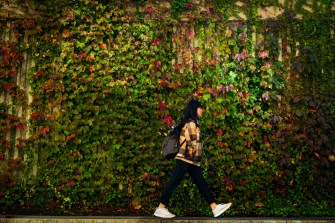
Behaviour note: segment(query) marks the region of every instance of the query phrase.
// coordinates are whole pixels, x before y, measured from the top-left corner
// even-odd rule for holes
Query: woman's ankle
[[[159,208],[166,208],[166,205],[165,205],[161,203],[160,203],[158,207]]]
[[[217,206],[218,205],[214,202],[210,204],[211,209],[214,210],[215,210]]]

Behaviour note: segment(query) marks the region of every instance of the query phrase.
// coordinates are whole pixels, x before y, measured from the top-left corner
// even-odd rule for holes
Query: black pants
[[[160,203],[165,204],[163,205],[168,205],[170,199],[175,188],[176,189],[177,188],[183,179],[184,176],[187,172],[191,176],[194,182],[198,188],[201,194],[207,202],[209,204],[215,202],[214,196],[213,196],[212,192],[208,189],[208,185],[206,181],[203,176],[201,168],[198,166],[193,165],[180,160],[176,160],[176,163],[172,174],[161,195],[160,199]]]

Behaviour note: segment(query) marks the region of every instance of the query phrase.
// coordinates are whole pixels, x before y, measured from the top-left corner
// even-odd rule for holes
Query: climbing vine
[[[135,214],[149,214],[157,204],[157,199],[173,167],[173,161],[162,160],[160,146],[164,133],[177,121],[190,95],[197,95],[206,108],[201,124],[205,143],[204,173],[218,200],[234,202],[234,207],[226,213],[232,216],[252,215],[267,216],[332,216],[334,212],[334,186],[331,180],[334,176],[334,112],[335,105],[332,91],[334,84],[334,43],[334,17],[327,14],[331,5],[328,0],[314,7],[316,16],[327,16],[317,20],[306,12],[302,1],[297,1],[295,8],[306,17],[299,20],[288,10],[275,21],[260,20],[256,11],[260,7],[280,6],[287,9],[292,6],[287,3],[281,5],[275,1],[248,1],[239,6],[236,1],[216,1],[205,9],[191,1],[170,1],[170,18],[163,17],[155,3],[150,1],[124,2],[65,0],[44,2],[50,8],[43,13],[45,20],[26,20],[14,29],[19,37],[24,31],[35,38],[32,43],[24,45],[8,41],[1,42],[2,57],[0,90],[17,98],[17,103],[27,104],[26,97],[15,83],[15,71],[23,61],[22,52],[28,52],[35,65],[29,72],[32,99],[29,117],[30,138],[21,145],[25,148],[26,160],[12,160],[3,154],[12,147],[7,139],[1,141],[0,163],[7,170],[0,173],[4,180],[0,187],[0,203],[6,206],[18,205],[49,206],[62,213],[80,209],[87,215],[93,207],[122,208]],[[203,202],[192,183],[186,179],[171,199],[173,212],[183,216],[191,212],[209,215],[210,210],[192,206],[183,197],[188,196],[192,201]],[[29,127],[20,118],[10,115],[6,103],[1,103],[1,120],[3,137],[14,128],[24,129]],[[11,178],[13,172],[27,173],[36,164],[37,174],[27,181]],[[229,18],[237,14],[242,9],[248,20],[231,22]]]
[[[22,137],[25,133],[28,123],[24,117],[17,115],[17,110],[27,108],[27,97],[26,92],[17,84],[20,82],[18,72],[24,60],[23,52],[25,51],[24,47],[12,39],[10,40],[4,40],[0,41],[0,50],[1,54],[0,59],[0,93],[3,97],[0,103],[0,159],[1,169],[0,176],[1,180],[0,187],[0,197],[9,196],[4,192],[8,189],[13,189],[16,185],[21,173],[25,166],[22,157],[18,156],[13,156],[14,154],[24,150],[27,148],[27,140]],[[23,27],[29,25],[30,21],[26,19],[23,23],[11,21],[7,23],[3,23],[0,27],[1,30],[9,29],[14,30],[13,34],[14,38],[21,39]]]

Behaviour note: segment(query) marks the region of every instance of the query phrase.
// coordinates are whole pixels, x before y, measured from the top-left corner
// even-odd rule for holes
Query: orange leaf
[[[48,126],[46,127],[45,127],[41,129],[41,133],[42,135],[46,135],[46,132],[47,134],[50,130]]]
[[[261,208],[265,205],[261,202],[257,202],[255,205],[256,207]]]
[[[134,209],[137,210],[141,209],[142,206],[140,205],[134,205]]]
[[[286,125],[286,130],[292,130],[292,124],[290,123]]]
[[[107,49],[107,45],[103,43],[100,43],[99,46],[101,50],[103,50]]]
[[[231,185],[230,185],[226,186],[226,188],[227,190],[232,191],[233,190],[233,186]]]

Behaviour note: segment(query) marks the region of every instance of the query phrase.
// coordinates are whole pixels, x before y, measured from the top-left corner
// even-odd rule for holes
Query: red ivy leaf
[[[161,110],[166,108],[166,105],[164,103],[161,102],[158,104],[158,108]]]
[[[2,53],[7,54],[8,53],[8,49],[4,48],[2,48],[1,51]]]
[[[75,182],[73,180],[69,182],[69,186],[71,187],[75,186]]]
[[[240,184],[243,186],[244,186],[248,183],[244,180],[243,180],[239,182],[241,183]]]
[[[11,54],[7,54],[6,58],[7,56],[7,60],[8,58],[9,60],[15,57],[10,53]]]
[[[48,126],[41,129],[41,134],[45,136],[50,130]]]
[[[218,92],[216,88],[212,88],[210,92],[212,94],[216,96],[217,94],[218,96]]]
[[[152,42],[152,46],[158,45],[160,43],[160,39],[156,38],[158,39],[156,39]]]
[[[86,53],[81,53],[79,57],[80,57],[80,59],[86,58],[87,57]]]
[[[216,135],[219,136],[221,136],[223,133],[223,131],[220,127],[217,131]]]
[[[194,38],[195,34],[194,30],[192,29],[188,32],[187,37],[189,40]]]
[[[36,113],[32,113],[31,116],[32,119],[36,119],[37,118],[37,114]]]
[[[24,125],[21,123],[19,123],[18,126],[17,126],[20,131],[22,131],[24,129]]]
[[[173,120],[171,116],[166,116],[165,119],[166,126],[167,124],[168,126],[171,125],[171,124]]]
[[[154,12],[154,8],[152,6],[148,6],[147,8],[146,6],[146,11],[150,13]]]
[[[182,66],[182,64],[178,64],[172,67],[175,69],[180,69]]]
[[[12,84],[5,84],[4,87],[4,89],[8,91],[12,89],[13,87],[14,89],[14,85]]]
[[[192,9],[193,8],[193,4],[189,3],[187,4],[186,5],[186,6],[188,9]]]
[[[167,80],[163,80],[159,79],[158,81],[160,86],[163,87],[168,86],[169,82]]]
[[[265,50],[263,50],[258,53],[259,58],[264,59],[268,57],[268,52]]]
[[[234,189],[232,185],[228,185],[227,187],[226,185],[226,189],[230,191],[232,191]]]

